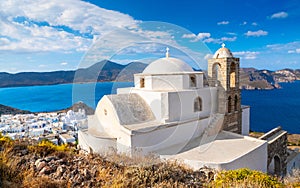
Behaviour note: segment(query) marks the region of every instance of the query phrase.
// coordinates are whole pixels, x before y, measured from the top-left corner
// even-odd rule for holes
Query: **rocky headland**
[[[254,68],[241,68],[240,71],[240,88],[243,89],[253,90],[254,89],[276,89],[281,88],[280,83],[283,82],[293,82],[297,80],[300,80],[300,71],[299,69],[295,70],[289,69],[285,69],[276,71],[264,70],[258,70]]]
[[[95,110],[84,103],[79,101],[71,106],[71,107],[64,109],[56,111],[57,112],[59,113],[64,112],[66,113],[67,112],[70,110],[72,110],[76,112],[80,109],[86,110],[85,111],[86,115],[93,115]],[[7,106],[0,104],[0,115],[3,114],[13,114],[11,115],[20,114],[29,114],[33,113],[34,114],[38,112],[32,112],[25,110],[23,110]]]
[[[105,82],[110,81],[122,82],[121,81],[133,82],[133,74],[142,72],[147,65],[143,63],[137,62],[131,63],[124,65],[109,61],[101,61],[89,67],[75,70],[65,71],[43,72],[24,72],[12,74],[10,73],[0,72],[0,88],[3,87],[31,86],[36,85],[49,85],[71,83]],[[285,69],[276,71],[264,70],[260,70],[253,68],[240,68],[240,89],[271,89],[280,88],[280,82],[292,82],[300,79],[300,70]]]

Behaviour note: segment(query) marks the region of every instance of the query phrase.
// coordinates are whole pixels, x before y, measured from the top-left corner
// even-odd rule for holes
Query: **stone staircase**
[[[216,113],[211,116],[210,122],[208,126],[203,133],[200,139],[200,141],[199,145],[202,145],[207,144],[213,141],[214,141],[218,134],[222,129],[224,118],[224,114]],[[206,149],[210,146],[208,145],[204,148]]]
[[[177,149],[179,148],[179,145],[174,146],[169,148],[164,149],[164,151],[161,151],[157,153],[164,154],[175,154],[169,151],[178,151],[175,153],[180,153],[192,149],[201,145],[203,145],[207,144],[207,146],[207,147],[204,147],[205,151],[209,146],[207,143],[214,141],[218,134],[222,129],[223,122],[224,118],[224,115],[218,113],[216,114],[211,115],[210,120],[208,127],[204,130],[203,134],[191,140],[185,145],[183,146],[182,144],[180,145],[181,149]]]

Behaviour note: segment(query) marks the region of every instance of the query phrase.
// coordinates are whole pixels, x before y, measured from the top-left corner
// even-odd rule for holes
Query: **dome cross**
[[[170,50],[167,46],[166,51],[166,58],[169,58],[169,50]]]

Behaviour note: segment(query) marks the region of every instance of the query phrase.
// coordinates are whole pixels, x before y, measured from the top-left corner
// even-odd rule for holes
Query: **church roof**
[[[232,53],[231,52],[228,48],[225,48],[225,44],[222,44],[222,47],[216,51],[213,57],[214,58],[229,58],[233,57]]]
[[[146,74],[158,74],[171,73],[188,72],[192,72],[194,71],[191,66],[188,65],[188,64],[181,60],[176,58],[168,57],[164,57],[166,58],[161,58],[152,62],[144,69],[143,73]]]
[[[128,94],[107,95],[106,95],[111,102],[115,109],[121,125],[128,125],[142,123],[151,121],[155,120],[155,118],[150,107],[139,95],[134,93],[133,93]]]

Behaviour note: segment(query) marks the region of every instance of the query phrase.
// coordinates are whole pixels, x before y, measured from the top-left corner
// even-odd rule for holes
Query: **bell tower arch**
[[[222,44],[222,48],[218,49],[212,58],[208,60],[208,80],[210,87],[218,87],[218,112],[225,115],[223,126],[224,130],[230,131],[241,134],[241,117],[242,119],[241,110],[241,93],[239,87],[239,76],[240,62],[239,58],[234,57],[229,49],[225,48],[225,44]]]

